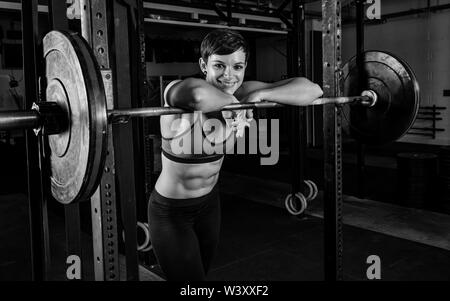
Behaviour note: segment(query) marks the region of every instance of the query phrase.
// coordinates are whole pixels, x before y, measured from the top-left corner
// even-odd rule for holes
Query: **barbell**
[[[33,129],[47,137],[50,150],[51,182],[52,196],[59,202],[66,204],[89,199],[99,184],[104,167],[107,153],[108,123],[126,123],[131,117],[148,117],[191,112],[183,109],[167,107],[153,107],[118,110],[108,110],[103,78],[93,53],[86,41],[77,34],[51,30],[43,39],[43,53],[45,61],[46,87],[44,101],[35,103],[31,110],[0,112],[0,130],[23,129]],[[413,125],[419,106],[419,86],[412,70],[408,65],[392,55],[384,52],[370,51],[364,53],[364,69],[367,75],[367,80],[364,84],[365,90],[358,94],[358,75],[355,57],[351,59],[343,68],[342,78],[344,87],[344,95],[359,95],[355,96],[316,99],[312,105],[337,104],[358,104],[350,106],[350,127],[355,138],[365,143],[385,143],[399,139]],[[259,103],[246,103],[227,105],[220,110],[236,110],[258,108],[272,108],[284,106],[276,103],[263,101]]]

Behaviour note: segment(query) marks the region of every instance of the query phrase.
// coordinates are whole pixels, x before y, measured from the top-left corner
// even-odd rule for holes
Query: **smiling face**
[[[207,62],[200,58],[200,67],[203,73],[206,74],[206,81],[228,94],[233,94],[241,85],[244,78],[246,66],[246,53],[241,49],[227,55],[222,55],[214,54],[210,55]]]

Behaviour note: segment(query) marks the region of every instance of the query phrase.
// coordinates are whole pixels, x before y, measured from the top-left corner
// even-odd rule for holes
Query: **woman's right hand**
[[[222,111],[222,115],[224,118],[225,119],[236,119],[238,115],[242,110],[234,110],[230,111]],[[247,121],[251,121],[253,118],[253,110],[251,109],[246,109],[246,115]],[[235,99],[234,100],[232,104],[238,103],[237,104],[242,103]]]

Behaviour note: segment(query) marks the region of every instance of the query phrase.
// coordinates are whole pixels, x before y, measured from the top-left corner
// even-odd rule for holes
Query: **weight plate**
[[[50,149],[51,181],[51,191],[54,198],[63,204],[67,204],[89,199],[97,187],[103,170],[106,155],[107,139],[107,121],[106,98],[102,78],[95,58],[85,40],[76,34],[58,31],[51,31],[43,38],[43,47],[46,66],[46,76],[47,80],[46,99],[58,103],[68,115],[69,125],[67,130],[63,133],[47,136]]]
[[[359,88],[359,81],[364,79],[361,86],[362,90],[372,90],[377,93],[378,97],[376,104],[372,107],[364,107],[360,105],[352,105],[350,108],[350,131],[352,136],[357,140],[366,144],[385,144],[399,139],[410,129],[414,122],[418,112],[420,103],[419,94],[419,86],[415,76],[411,68],[404,62],[398,58],[386,52],[372,51],[368,51],[363,54],[364,68],[364,74],[359,75],[356,57],[353,57],[344,67],[343,77],[344,95],[360,95],[362,91]]]

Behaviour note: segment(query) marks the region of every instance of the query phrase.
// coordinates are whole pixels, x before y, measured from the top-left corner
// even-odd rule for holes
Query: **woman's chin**
[[[233,86],[234,87],[226,88],[222,88],[222,91],[228,94],[232,95],[236,92],[237,88]]]

